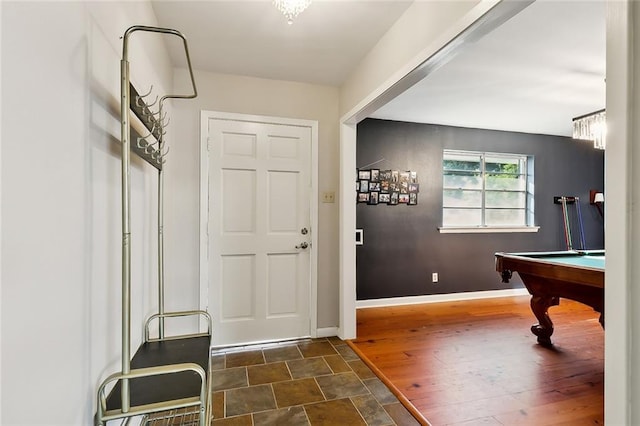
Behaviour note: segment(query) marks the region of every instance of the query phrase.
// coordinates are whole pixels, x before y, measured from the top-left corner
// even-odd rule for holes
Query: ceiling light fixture
[[[273,3],[277,9],[281,11],[287,19],[288,24],[291,25],[295,17],[303,11],[311,4],[311,0],[273,0]]]
[[[573,118],[573,138],[593,141],[595,149],[605,149],[606,143],[606,135],[607,131],[606,124],[606,117],[605,108],[579,117]]]

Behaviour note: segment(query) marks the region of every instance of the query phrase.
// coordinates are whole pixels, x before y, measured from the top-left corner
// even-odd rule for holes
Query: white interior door
[[[208,309],[214,319],[213,342],[216,346],[302,337],[310,335],[310,291],[311,213],[310,206],[312,129],[309,127],[225,118],[208,118],[208,154],[209,158],[208,219]]]

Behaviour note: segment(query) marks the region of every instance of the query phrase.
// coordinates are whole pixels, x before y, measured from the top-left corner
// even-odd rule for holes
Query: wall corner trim
[[[317,334],[317,338],[333,337],[338,336],[339,327],[325,327],[323,328],[318,328],[316,332]]]

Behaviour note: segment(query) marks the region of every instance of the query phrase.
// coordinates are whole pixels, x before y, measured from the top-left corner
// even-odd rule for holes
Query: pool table
[[[605,254],[604,250],[592,250],[588,251],[569,251],[518,253],[495,253],[495,269],[501,274],[503,282],[508,282],[514,271],[518,273],[531,296],[531,309],[539,322],[531,327],[532,333],[537,336],[538,343],[545,345],[551,345],[551,336],[554,330],[552,322],[547,312],[550,306],[559,305],[559,298],[566,298],[580,302],[591,307],[600,314],[599,322],[604,328],[604,276]]]

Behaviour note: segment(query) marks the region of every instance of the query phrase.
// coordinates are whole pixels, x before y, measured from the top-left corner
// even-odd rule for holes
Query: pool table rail
[[[537,252],[538,257],[529,253],[515,253],[515,254],[499,252],[495,254],[496,264],[496,270],[502,274],[503,282],[508,282],[511,276],[506,277],[502,273],[503,271],[518,272],[520,275],[524,273],[550,279],[575,281],[582,284],[600,288],[604,288],[604,269],[588,266],[582,266],[567,264],[558,261],[554,261],[554,257],[560,258],[560,252],[551,252],[554,254],[548,258]],[[564,252],[564,256],[567,257],[567,252]]]

